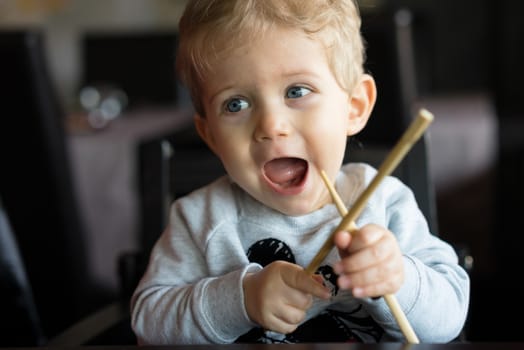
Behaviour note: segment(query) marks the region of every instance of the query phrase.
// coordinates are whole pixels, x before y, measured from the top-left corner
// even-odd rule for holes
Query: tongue
[[[296,158],[281,158],[270,161],[264,167],[266,175],[271,181],[280,185],[292,185],[299,182],[303,177],[305,173],[307,168],[307,164],[304,160]]]

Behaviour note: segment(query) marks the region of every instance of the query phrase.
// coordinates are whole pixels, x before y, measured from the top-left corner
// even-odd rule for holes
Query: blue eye
[[[228,101],[227,102],[225,108],[227,112],[229,112],[233,113],[238,112],[241,110],[249,107],[249,103],[245,100],[238,98],[234,98]]]
[[[289,88],[286,94],[286,97],[289,98],[293,99],[302,97],[307,95],[312,92],[311,91],[311,90],[305,87],[299,86],[292,86],[294,87]]]

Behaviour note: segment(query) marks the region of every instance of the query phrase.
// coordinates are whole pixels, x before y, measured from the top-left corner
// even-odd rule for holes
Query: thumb
[[[297,265],[294,265],[298,268],[291,270],[289,270],[289,274],[284,278],[286,284],[293,288],[297,289],[305,293],[321,298],[329,298],[331,294],[329,290],[323,285],[321,276],[317,277],[308,273],[302,268]]]

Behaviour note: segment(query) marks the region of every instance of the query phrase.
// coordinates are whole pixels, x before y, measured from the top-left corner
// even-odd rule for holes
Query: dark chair
[[[0,308],[5,316],[0,319],[0,329],[2,329],[2,337],[1,342],[2,346],[39,346],[45,343],[45,337],[38,311],[35,304],[31,287],[27,277],[24,264],[8,218],[0,200],[0,291],[2,296],[0,299]]]
[[[366,57],[365,68],[366,72],[373,76],[377,84],[378,94],[377,100],[368,124],[363,131],[350,139],[346,154],[345,161],[364,161],[378,167],[391,149],[400,138],[414,117],[417,97],[417,80],[413,42],[411,28],[413,17],[412,13],[406,9],[394,9],[387,7],[380,7],[371,11],[362,11],[362,33],[366,47]],[[438,223],[436,210],[435,195],[427,159],[427,136],[424,136],[416,143],[396,170],[394,174],[405,182],[413,189],[420,207],[427,219],[432,232],[438,235]]]
[[[192,123],[173,133],[140,142],[137,151],[137,157],[139,181],[139,198],[141,217],[140,251],[124,252],[119,259],[120,282],[122,295],[129,299],[137,285],[146,267],[150,251],[161,233],[167,225],[170,206],[175,199],[188,194],[192,191],[209,183],[225,173],[223,166],[217,157],[209,150],[207,146],[198,135]]]
[[[223,175],[225,171],[219,159],[209,150],[207,146],[199,137],[192,123],[173,133],[160,138],[146,140],[139,145],[139,160],[140,188],[143,218],[142,233],[142,247],[147,250],[151,249],[159,234],[166,226],[169,207],[174,199],[181,197]]]
[[[33,291],[17,241],[8,217],[0,200],[0,296],[0,306],[3,316],[0,320],[0,326],[2,330],[1,347],[7,347],[93,345],[114,345],[135,344],[136,340],[129,326],[130,322],[128,304],[122,301],[110,304],[77,322],[73,326],[69,325],[59,333],[51,337],[45,333],[44,324],[36,304]]]
[[[89,274],[86,255],[85,235],[74,187],[64,129],[64,114],[55,95],[44,54],[44,36],[38,29],[0,31],[0,93],[3,111],[0,132],[0,157],[2,164],[0,175],[0,196],[19,250],[23,266],[16,267],[19,271],[26,270],[27,285],[31,285],[31,293],[21,293],[20,297],[27,297],[31,294],[34,302],[26,301],[26,305],[34,305],[33,309],[23,309],[29,312],[36,310],[37,317],[20,312],[6,313],[4,308],[2,318],[13,321],[24,318],[41,320],[33,329],[41,329],[41,334],[20,334],[20,339],[26,339],[24,345],[36,345],[52,337],[68,326],[113,298],[99,290]],[[2,258],[6,257],[9,251],[2,249]],[[2,301],[8,303],[7,299],[2,295]]]

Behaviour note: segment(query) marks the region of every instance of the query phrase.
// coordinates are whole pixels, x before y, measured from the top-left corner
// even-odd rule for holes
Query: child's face
[[[205,118],[196,118],[197,128],[202,136],[222,161],[226,170],[236,183],[259,201],[283,213],[296,216],[310,213],[331,201],[320,174],[322,168],[332,180],[341,166],[345,150],[347,136],[359,132],[365,122],[351,116],[356,112],[351,96],[339,86],[329,67],[324,47],[317,41],[312,40],[302,33],[285,29],[275,29],[255,42],[239,42],[239,48],[229,53],[221,59],[213,61],[212,72],[205,77],[202,99],[206,114]]]

